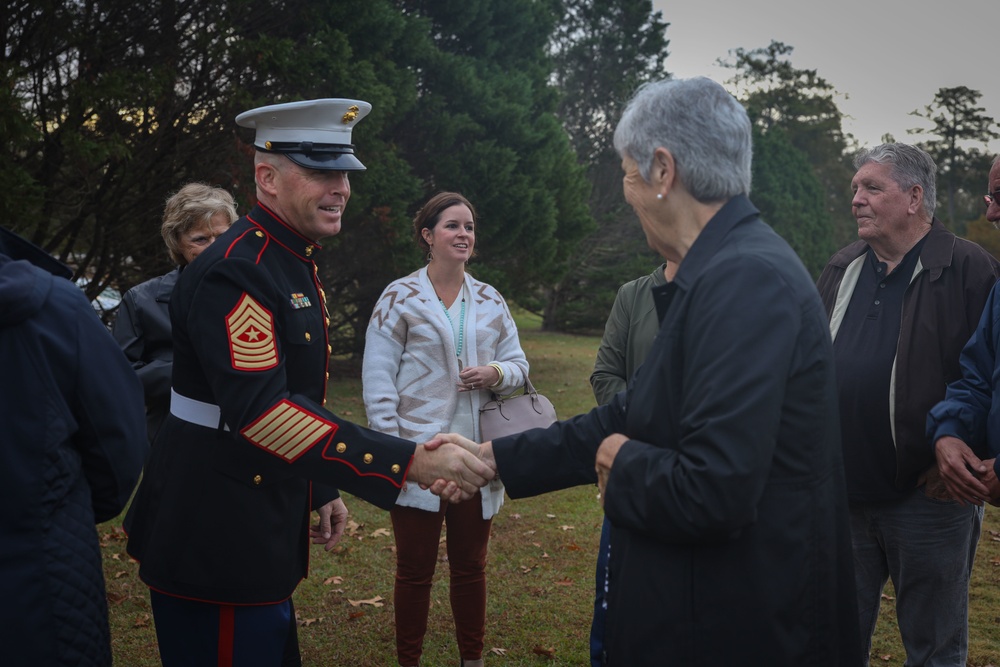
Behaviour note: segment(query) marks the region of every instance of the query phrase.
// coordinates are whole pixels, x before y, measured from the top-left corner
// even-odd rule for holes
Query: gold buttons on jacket
[[[258,474],[253,477],[253,481],[254,485],[260,485],[262,482],[262,476]]]
[[[366,453],[363,458],[365,464],[371,464],[374,458],[372,454],[370,453]]]
[[[339,453],[343,453],[347,450],[347,445],[343,442],[341,442],[336,445],[336,451]]]
[[[260,238],[262,238],[264,237],[264,233],[258,230],[258,231],[255,232],[255,235]]]
[[[311,341],[311,334],[308,332],[306,332],[305,335],[305,339],[307,342]]]
[[[401,466],[398,464],[393,464],[391,467],[391,472],[395,474],[398,474],[401,470]]]

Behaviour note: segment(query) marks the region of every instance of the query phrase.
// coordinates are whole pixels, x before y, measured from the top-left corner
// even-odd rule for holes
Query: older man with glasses
[[[959,354],[972,332],[999,272],[997,261],[977,244],[958,238],[934,217],[936,166],[927,153],[907,144],[885,144],[861,152],[855,159],[852,209],[858,224],[858,240],[832,256],[817,284],[828,313],[834,345],[860,624],[862,639],[869,650],[884,586],[891,577],[896,594],[896,614],[908,666],[965,665],[968,646],[968,585],[982,518],[982,508],[969,505],[942,485],[925,432],[928,411],[943,398],[946,384],[960,378]]]

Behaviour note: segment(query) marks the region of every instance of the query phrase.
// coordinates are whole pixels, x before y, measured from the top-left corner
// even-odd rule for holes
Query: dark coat
[[[389,510],[395,503],[414,451],[413,442],[369,431],[324,409],[329,354],[325,297],[314,260],[322,248],[301,236],[260,205],[235,223],[181,273],[170,302],[174,347],[173,390],[183,397],[221,408],[222,424],[209,428],[175,416],[173,407],[152,447],[150,458],[126,520],[129,553],[140,562],[139,577],[152,588],[171,595],[224,604],[258,604],[284,601],[307,572],[309,511],[335,497],[335,486]]]
[[[959,354],[975,329],[990,291],[1000,274],[1000,263],[977,244],[957,237],[935,218],[920,253],[919,270],[911,279],[903,300],[900,332],[894,367],[894,395],[886,397],[886,405],[892,400],[893,430],[897,469],[895,486],[902,491],[915,488],[920,475],[937,462],[925,434],[928,411],[945,396],[945,387],[961,377]],[[852,296],[859,271],[850,270],[850,280],[845,280],[851,266],[862,260],[869,247],[864,241],[856,241],[833,255],[818,280],[818,287],[835,335]]]
[[[142,383],[146,402],[147,430],[150,442],[155,438],[168,412],[171,381],[173,350],[169,310],[170,298],[180,272],[179,268],[134,286],[124,294],[114,324],[112,332]]]
[[[823,307],[812,280],[793,251],[762,221],[748,199],[740,195],[727,203],[707,225],[686,256],[674,281],[653,291],[662,325],[647,359],[612,403],[556,425],[492,443],[500,475],[514,499],[595,480],[595,453],[605,436],[619,432],[629,437],[617,455],[606,490],[605,513],[612,523],[609,598],[606,641],[607,664],[615,667],[729,665],[860,665],[861,657],[831,342]]]
[[[129,364],[79,288],[28,263],[0,254],[0,579],[0,662],[6,665],[85,666],[111,667],[111,651],[101,554],[95,523],[113,518],[123,509],[139,476],[147,449],[141,386]]]

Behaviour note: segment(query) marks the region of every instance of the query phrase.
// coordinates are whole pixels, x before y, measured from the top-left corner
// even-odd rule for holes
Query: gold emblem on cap
[[[272,145],[271,141],[265,141],[265,145],[264,145],[266,150],[270,150],[272,149]]]
[[[356,105],[351,105],[348,109],[348,111],[343,115],[342,122],[346,124],[354,120],[357,116],[359,112],[359,107]]]

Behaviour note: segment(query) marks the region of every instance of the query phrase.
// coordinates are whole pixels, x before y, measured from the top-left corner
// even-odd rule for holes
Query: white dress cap
[[[351,142],[352,128],[371,111],[371,104],[359,100],[328,98],[264,106],[241,113],[235,118],[238,125],[256,130],[254,145],[258,150],[283,154],[297,164],[308,169],[350,171],[364,170],[365,166],[354,156],[354,147]]]

